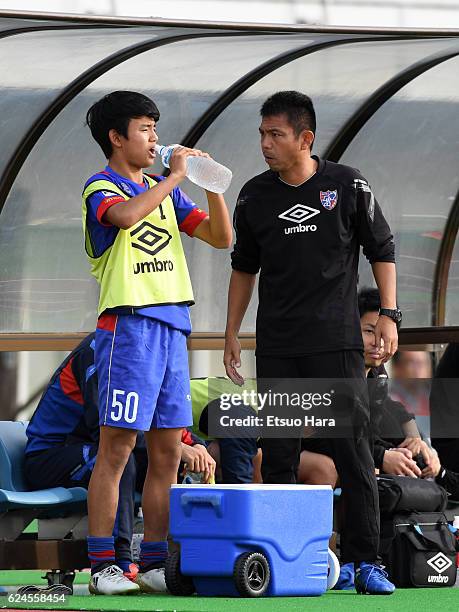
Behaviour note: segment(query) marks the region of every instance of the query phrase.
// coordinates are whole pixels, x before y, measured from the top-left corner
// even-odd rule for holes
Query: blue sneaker
[[[333,588],[335,590],[353,590],[355,586],[354,583],[354,578],[355,574],[354,569],[354,563],[352,562],[341,565],[340,574],[337,582]]]
[[[395,591],[395,587],[388,579],[387,574],[379,565],[365,562],[361,562],[359,567],[355,573],[355,587],[358,594],[389,595]]]

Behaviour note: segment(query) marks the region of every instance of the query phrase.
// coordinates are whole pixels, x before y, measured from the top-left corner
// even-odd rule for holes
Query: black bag
[[[382,557],[391,581],[398,587],[441,587],[454,586],[456,577],[456,540],[449,528],[445,515],[439,512],[434,513],[423,513],[397,514],[392,520],[382,521],[381,528]]]
[[[400,512],[441,512],[446,508],[448,495],[445,489],[441,487],[434,482],[417,478],[389,475],[383,475],[377,476],[380,508],[381,515],[393,515]]]

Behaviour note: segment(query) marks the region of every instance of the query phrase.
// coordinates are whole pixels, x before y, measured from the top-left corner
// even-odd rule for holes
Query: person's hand
[[[398,347],[398,335],[396,323],[391,318],[384,315],[379,316],[374,330],[375,336],[375,345],[377,350],[383,347],[382,360],[383,363],[388,361],[395,353]]]
[[[405,448],[410,450],[414,458],[421,453],[427,467],[430,466],[432,453],[429,447],[421,438],[416,436],[417,437],[407,437],[399,446],[399,448]]]
[[[399,448],[393,448],[389,450],[399,452],[405,455],[408,459],[412,459],[413,456],[411,451],[407,448],[401,447],[397,447]]]
[[[237,370],[241,365],[241,360],[240,356],[241,352],[241,348],[240,343],[235,336],[225,337],[225,344],[223,360],[227,376],[237,385],[242,386],[244,383],[244,379]]]
[[[429,448],[430,454],[430,463],[422,471],[422,478],[435,478],[439,473],[441,468],[441,464],[437,453],[433,450]]]
[[[181,459],[189,471],[204,474],[204,482],[207,483],[215,476],[216,462],[207,451],[206,447],[200,444],[190,446],[182,443],[182,454]]]
[[[209,153],[205,152],[201,150],[195,149],[191,149],[196,155],[197,156],[205,157],[211,159],[212,159]]]
[[[187,164],[186,159],[191,156],[198,156],[203,153],[198,150],[180,146],[173,149],[173,151],[169,161],[169,166],[171,175],[175,176],[177,179],[182,180],[186,177]]]
[[[407,476],[415,478],[421,476],[421,471],[414,461],[408,457],[404,452],[400,452],[400,449],[394,449],[385,451],[383,461],[382,468],[384,473],[402,476]]]

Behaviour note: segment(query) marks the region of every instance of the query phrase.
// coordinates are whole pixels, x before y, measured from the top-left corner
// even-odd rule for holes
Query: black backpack
[[[419,513],[412,512],[398,514],[389,519],[383,519],[381,525],[381,554],[391,581],[398,587],[449,587],[454,586],[456,578],[456,540],[448,525],[446,517],[442,512]]]
[[[391,517],[398,513],[421,512],[441,512],[446,508],[448,497],[447,491],[433,481],[409,477],[381,474],[377,479],[380,510],[382,517]]]

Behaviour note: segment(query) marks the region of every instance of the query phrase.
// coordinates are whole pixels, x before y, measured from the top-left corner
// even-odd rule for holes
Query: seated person
[[[426,417],[430,416],[429,394],[430,381],[432,377],[432,359],[430,353],[426,351],[398,350],[391,359],[391,397],[405,406],[409,406],[411,412],[417,417]]]
[[[359,306],[365,351],[365,363],[368,379],[377,378],[382,384],[370,385],[370,409],[375,437],[374,444],[374,453],[375,465],[383,473],[433,479],[455,497],[459,495],[459,475],[441,465],[436,451],[423,440],[416,425],[414,415],[410,414],[402,404],[391,399],[388,395],[386,381],[388,376],[381,367],[381,360],[374,344],[374,327],[377,321],[380,304],[377,290],[367,289],[359,292]]]
[[[209,402],[210,397],[216,392],[220,392],[229,384],[229,392],[233,390],[234,385],[227,379],[214,379],[214,385],[211,378],[197,378],[191,380],[191,387],[193,418],[193,425],[192,430],[195,435],[206,440],[208,452],[216,461],[220,469],[219,482],[226,484],[249,483],[253,482],[254,474],[254,461],[257,454],[257,443],[255,438],[243,438],[229,437],[214,439],[209,439],[209,410],[212,410],[212,402],[218,402],[218,398]],[[248,408],[245,406],[234,408],[241,412],[240,417],[246,416]],[[250,385],[250,380],[246,383]]]
[[[432,443],[438,452],[441,463],[446,468],[459,473],[459,343],[450,343],[446,349],[437,366],[432,384],[430,397],[431,415],[431,429]]]
[[[459,495],[459,475],[446,469],[441,466],[436,452],[423,441],[416,426],[414,416],[406,411],[405,407],[388,397],[387,383],[387,375],[382,365],[381,355],[375,345],[374,329],[379,315],[380,302],[379,291],[371,289],[364,289],[359,292],[359,308],[364,346],[365,365],[369,386],[370,411],[374,436],[374,455],[375,467],[384,473],[414,477],[432,478],[455,497]],[[303,451],[300,457],[299,478],[298,482],[304,484],[330,484],[333,488],[337,483],[338,477],[326,439],[306,438],[303,442]],[[353,569],[349,563],[345,565],[335,588],[342,589],[353,588]]]
[[[72,353],[66,358],[53,375],[31,419],[26,432],[28,440],[25,452],[25,476],[31,490],[59,486],[70,487],[81,486],[87,488],[95,461],[99,442],[99,425],[97,375],[94,363],[94,333],[88,335]],[[136,471],[142,488],[146,469],[141,464],[137,470],[134,454],[131,454],[120,482],[120,494],[115,529],[116,564],[131,578],[135,577],[137,567],[132,563],[131,546],[134,516],[134,495],[136,484]],[[215,462],[208,453],[203,442],[185,429],[182,436],[182,460],[190,470],[203,472],[206,478],[212,478],[215,470]],[[142,445],[138,444],[137,452],[142,455]]]
[[[380,303],[378,290],[364,289],[359,292],[359,307],[364,348],[366,372],[369,383],[370,410],[374,437],[374,455],[375,467],[384,473],[426,478],[433,478],[455,496],[459,494],[459,477],[440,465],[437,453],[422,438],[416,425],[414,415],[408,413],[404,406],[388,397],[387,383],[387,375],[382,364],[380,353],[374,343],[374,330],[379,314]],[[308,438],[303,441],[303,447],[307,452],[301,453],[300,464],[301,482],[319,484],[318,479],[326,475],[321,484],[336,485],[337,475],[331,465],[329,455],[325,458],[319,454],[328,454],[326,440]]]

